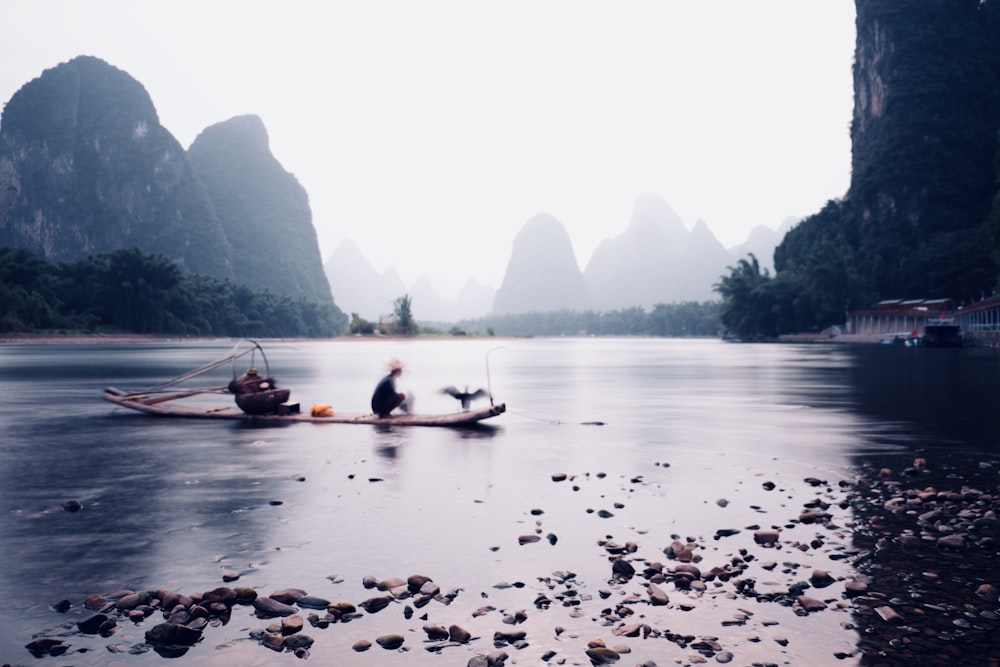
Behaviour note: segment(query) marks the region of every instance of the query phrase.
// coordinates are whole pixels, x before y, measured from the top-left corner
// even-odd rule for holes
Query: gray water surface
[[[644,590],[640,584],[614,585],[605,541],[634,542],[645,561],[668,561],[663,552],[676,538],[698,540],[703,571],[754,545],[751,527],[786,526],[811,496],[838,497],[837,480],[852,480],[860,466],[906,466],[916,455],[949,465],[958,474],[996,483],[997,439],[991,418],[1000,386],[1000,359],[993,351],[912,349],[883,346],[737,345],[711,340],[569,338],[563,339],[265,342],[271,371],[305,409],[318,402],[344,412],[367,412],[370,392],[392,356],[407,362],[399,387],[414,394],[418,413],[457,410],[457,402],[437,391],[444,385],[487,387],[509,410],[485,428],[468,430],[301,424],[262,428],[235,422],[158,419],[120,409],[99,398],[105,385],[140,390],[227,354],[234,341],[0,346],[2,449],[0,460],[0,663],[37,664],[24,647],[35,636],[65,636],[71,653],[39,660],[50,665],[158,664],[164,659],[143,645],[144,633],[156,620],[123,625],[110,639],[73,633],[86,595],[163,588],[189,593],[220,587],[224,570],[264,594],[292,586],[332,600],[359,602],[373,595],[361,580],[425,574],[454,595],[451,604],[433,602],[406,620],[403,602],[350,623],[306,631],[317,641],[310,652],[319,664],[465,665],[473,655],[494,650],[491,638],[509,612],[527,610],[528,647],[507,650],[519,664],[539,664],[552,652],[567,664],[590,664],[583,651],[593,637],[632,648],[622,664],[685,662],[692,652],[666,640],[613,637],[600,612]],[[748,606],[722,588],[699,595],[672,591],[668,607],[635,606],[645,624],[675,633],[719,637],[735,663],[830,664],[836,652],[851,653],[857,640],[845,608],[802,616],[781,605]],[[287,664],[294,656],[275,654],[250,638],[250,632],[269,625],[246,608],[176,660],[186,664]],[[787,549],[760,556],[852,576],[849,561],[828,558],[850,544],[850,512],[833,505],[833,528],[797,526],[787,532],[807,543],[822,533],[825,550]],[[434,652],[425,650],[424,622],[462,625],[480,640]],[[579,605],[532,606],[539,594],[552,595],[550,574],[574,572]],[[407,636],[404,651],[353,652],[353,643],[391,632]],[[761,571],[757,589],[788,585],[779,574]],[[205,384],[226,384],[231,369],[225,366]],[[522,534],[557,538],[520,546]],[[64,598],[74,606],[62,615],[50,607]],[[721,540],[713,537],[721,527],[741,531]],[[68,500],[84,505],[79,513],[62,510]],[[726,622],[746,611],[752,614],[740,625]],[[806,477],[826,481],[819,489],[804,483]]]

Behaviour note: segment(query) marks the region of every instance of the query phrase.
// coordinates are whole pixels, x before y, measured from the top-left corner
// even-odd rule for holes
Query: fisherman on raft
[[[389,373],[378,382],[371,399],[371,406],[372,412],[381,418],[389,417],[392,411],[398,407],[403,413],[408,413],[413,399],[407,399],[406,395],[396,390],[395,381],[402,374],[403,363],[397,359],[392,359],[388,365]]]

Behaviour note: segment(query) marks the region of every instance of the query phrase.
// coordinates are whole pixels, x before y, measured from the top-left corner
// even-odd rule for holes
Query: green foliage
[[[28,251],[3,248],[0,252],[0,331],[41,331],[57,329],[202,336],[327,337],[338,335],[345,329],[346,317],[332,304],[322,304],[275,294],[267,290],[259,292],[234,283],[205,276],[184,274],[177,265],[158,255],[146,255],[136,249],[122,250],[56,266],[37,258]]]
[[[672,304],[657,304],[648,314],[643,308],[635,307],[605,312],[566,310],[497,315],[459,322],[456,327],[465,332],[485,332],[489,336],[499,335],[512,336],[570,336],[583,335],[606,336],[658,336],[681,337],[714,336],[719,334],[719,304],[715,302],[684,302]]]
[[[820,328],[843,321],[845,308],[864,307],[888,298],[953,298],[960,301],[979,298],[997,285],[1000,238],[1000,199],[996,198],[998,175],[997,155],[1000,121],[1000,1],[928,2],[924,0],[858,0],[858,57],[854,79],[863,89],[866,107],[856,109],[852,132],[853,147],[852,182],[846,198],[828,205],[790,231],[774,253],[776,276],[754,276],[752,263],[742,262],[716,285],[724,300],[723,323],[738,336],[757,337]]]
[[[362,318],[356,313],[351,313],[351,320],[348,328],[348,332],[353,335],[373,335],[376,329],[376,324]]]
[[[389,327],[389,333],[397,335],[410,336],[418,334],[418,326],[414,319],[412,311],[412,299],[408,294],[404,294],[393,301],[393,321]]]

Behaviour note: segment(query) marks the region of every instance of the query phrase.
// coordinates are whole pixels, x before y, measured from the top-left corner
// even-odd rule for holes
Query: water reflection
[[[362,578],[429,573],[445,587],[464,590],[447,608],[430,607],[435,619],[467,622],[478,635],[491,638],[499,617],[469,618],[486,601],[499,608],[530,608],[554,570],[574,572],[576,589],[590,596],[578,618],[557,606],[531,613],[529,661],[552,649],[572,662],[583,658],[551,631],[556,624],[583,638],[605,632],[594,621],[609,604],[596,591],[611,586],[606,540],[636,543],[635,559],[661,562],[673,540],[691,537],[700,545],[705,570],[751,553],[757,557],[748,570],[758,589],[779,594],[817,562],[844,578],[852,575],[849,559],[824,560],[849,548],[850,509],[839,508],[839,482],[878,455],[909,456],[950,434],[949,451],[989,451],[992,436],[977,422],[998,382],[995,360],[975,356],[958,371],[917,359],[901,370],[885,350],[819,346],[729,345],[720,342],[631,339],[529,339],[504,342],[470,341],[316,341],[267,349],[272,372],[303,406],[324,402],[343,412],[364,412],[373,383],[390,356],[407,360],[406,384],[427,412],[454,410],[454,400],[436,393],[446,384],[485,385],[488,356],[490,389],[509,411],[494,422],[464,429],[302,424],[265,428],[241,423],[161,420],[123,414],[98,400],[103,386],[143,387],[177,375],[228,352],[231,342],[48,348],[14,346],[0,347],[0,375],[11,395],[0,409],[0,424],[8,435],[0,462],[0,531],[9,564],[0,573],[0,625],[12,630],[0,645],[0,655],[20,655],[31,634],[55,623],[48,603],[122,587],[159,587],[196,591],[217,587],[223,569],[242,573],[241,583],[265,591],[294,586],[335,599],[365,600]],[[725,625],[747,601],[725,583],[702,594],[680,593],[666,609],[642,607],[647,623],[697,634],[721,635],[738,660],[826,664],[836,651],[851,651],[857,637],[840,625],[845,614],[832,611],[801,617],[780,604],[762,606],[742,625]],[[214,628],[209,651],[199,645],[180,660],[194,664],[266,664],[269,658],[243,632],[257,622],[247,617],[234,627]],[[375,665],[380,655],[354,654],[350,634],[318,632],[314,656]],[[635,644],[636,660],[686,660],[686,652],[664,640]],[[751,526],[778,527],[796,545],[763,553],[753,537]],[[827,504],[836,528],[802,524],[803,502]],[[364,618],[366,636],[400,630],[399,613]],[[957,403],[946,409],[925,394],[936,387]],[[558,539],[521,546],[517,538],[534,532]],[[116,642],[141,642],[142,626],[125,630]],[[645,595],[637,585],[612,587],[616,596]],[[71,513],[58,509],[71,498],[84,504],[83,512]],[[501,581],[525,583],[524,588],[496,588]],[[777,571],[759,567],[768,559],[783,564]],[[770,640],[783,635],[792,640],[784,647]]]

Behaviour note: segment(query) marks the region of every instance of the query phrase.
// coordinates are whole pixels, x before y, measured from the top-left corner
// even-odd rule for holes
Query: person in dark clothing
[[[397,392],[395,385],[396,378],[401,374],[403,365],[399,360],[393,359],[389,365],[390,372],[380,380],[373,393],[371,400],[371,411],[381,418],[389,417],[392,410],[402,406],[405,412],[406,407],[403,402],[407,399],[404,393]]]

